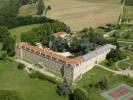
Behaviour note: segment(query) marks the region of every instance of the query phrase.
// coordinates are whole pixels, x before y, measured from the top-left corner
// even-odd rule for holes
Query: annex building
[[[42,67],[51,71],[53,71],[60,74],[65,78],[68,80],[73,81],[74,81],[82,77],[82,75],[91,69],[95,66],[95,64],[99,63],[106,59],[106,55],[112,50],[110,49],[115,49],[116,47],[116,46],[109,44],[107,44],[103,46],[96,48],[95,50],[88,53],[84,55],[73,58],[66,57],[62,55],[60,55],[53,51],[48,48],[41,48],[34,46],[31,45],[27,43],[22,42],[18,44],[17,43],[16,50],[16,57],[17,57],[26,61],[37,64],[41,65]]]

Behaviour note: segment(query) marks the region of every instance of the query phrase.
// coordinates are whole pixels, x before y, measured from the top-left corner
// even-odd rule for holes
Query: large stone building
[[[104,60],[106,59],[106,55],[110,52],[111,49],[115,49],[116,47],[110,44],[107,44],[103,46],[96,48],[97,49],[85,55],[76,57],[75,58],[71,58],[60,55],[53,51],[48,49],[49,48],[40,48],[30,45],[27,43],[18,43],[16,47],[16,56],[21,59],[25,60],[29,62],[39,64],[44,67],[44,68],[49,70],[52,71],[56,72],[62,75],[62,76],[68,80],[73,81],[74,81],[78,79],[85,73],[89,70],[93,68],[95,65],[95,64],[99,63]]]

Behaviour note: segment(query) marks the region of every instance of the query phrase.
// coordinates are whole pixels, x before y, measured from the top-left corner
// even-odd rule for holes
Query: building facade
[[[95,64],[99,63],[104,60],[106,59],[106,55],[112,50],[110,49],[115,49],[116,47],[114,45],[108,44],[105,45],[100,47],[93,51],[88,53],[88,54],[81,56],[73,58],[69,58],[61,55],[59,55],[55,52],[46,48],[40,48],[30,45],[27,43],[18,43],[16,47],[16,57],[17,57],[24,60],[35,64],[39,64],[44,68],[49,70],[60,74],[65,78],[68,80],[73,81],[77,80],[77,79],[81,78],[82,75],[91,69],[95,66]]]

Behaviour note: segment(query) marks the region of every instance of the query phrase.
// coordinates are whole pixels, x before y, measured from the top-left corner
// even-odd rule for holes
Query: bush
[[[30,73],[29,76],[32,78],[37,78],[50,82],[54,84],[59,84],[60,82],[54,78],[49,76],[47,76],[43,74],[42,74],[39,72],[32,72],[34,73]]]
[[[115,63],[111,60],[108,60],[106,63],[107,66],[111,66]]]
[[[75,90],[73,94],[74,100],[89,100],[88,94],[86,93],[87,92],[82,89],[79,88]]]
[[[70,84],[68,84],[68,83],[65,79],[64,82],[57,85],[57,93],[61,96],[67,96],[71,94],[71,91]]]
[[[126,58],[126,56],[121,50],[117,49],[112,49],[111,51],[107,56],[107,60],[111,61],[112,60],[114,62],[116,62],[125,58]]]
[[[0,100],[22,100],[22,97],[21,99],[19,95],[16,91],[4,90],[0,90]]]
[[[25,67],[25,65],[21,63],[19,63],[17,67],[18,69],[23,70]]]

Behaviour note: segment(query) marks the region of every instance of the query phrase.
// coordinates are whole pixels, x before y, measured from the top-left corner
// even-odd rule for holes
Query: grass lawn
[[[124,9],[123,19],[129,19],[129,24],[131,20],[132,23],[133,19],[133,6],[125,6]]]
[[[86,90],[90,92],[88,92],[90,99],[91,100],[104,100],[104,98],[99,94],[104,91],[102,91],[98,89],[89,88],[88,86],[90,83],[94,83],[99,81],[100,80],[105,76],[106,76],[108,80],[108,84],[109,88],[115,87],[116,86],[122,83],[125,83],[130,85],[133,86],[133,78],[128,78],[123,76],[117,75],[111,72],[107,71],[106,70],[101,68],[97,66],[95,67],[91,70],[89,71],[85,74],[83,76],[81,80],[77,81],[77,85],[80,87],[82,87],[86,89]]]
[[[53,84],[46,81],[41,80],[37,79],[33,79],[29,78],[29,77],[25,71],[18,70],[16,67],[17,65],[16,63],[9,61],[0,61],[0,90],[6,89],[9,90],[14,90],[18,92],[24,99],[25,100],[56,100],[54,99],[59,100],[67,100],[67,98],[62,97],[58,96],[58,94],[56,92],[56,85]]]
[[[10,31],[12,36],[15,37],[16,37],[16,41],[19,42],[20,42],[21,38],[20,40],[21,34],[21,33],[29,31],[33,28],[37,27],[42,24],[33,24],[31,25],[27,25],[14,28],[9,30]]]

